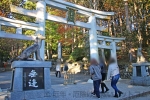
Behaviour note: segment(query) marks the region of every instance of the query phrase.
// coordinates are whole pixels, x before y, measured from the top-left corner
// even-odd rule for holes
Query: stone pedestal
[[[51,87],[51,81],[50,72],[51,62],[41,61],[15,61],[12,63],[12,67],[16,70],[13,71],[12,80],[11,89],[10,100],[56,100],[53,97],[53,91],[54,91]]]
[[[146,86],[150,85],[150,76],[147,74],[149,73],[149,69],[150,63],[145,62],[142,62],[138,63],[132,63],[133,67],[133,74],[131,78],[131,84],[136,85],[141,85]]]

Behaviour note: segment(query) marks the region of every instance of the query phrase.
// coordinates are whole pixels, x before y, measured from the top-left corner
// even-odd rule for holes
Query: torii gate
[[[124,38],[120,38],[110,37],[97,35],[98,42],[99,41],[102,41],[100,42],[99,42],[98,47],[102,49],[110,49],[111,51],[111,57],[115,59],[116,59],[117,62],[117,59],[116,50],[120,50],[122,48],[120,46],[116,46],[117,41],[118,42],[122,42],[121,41],[126,39]],[[107,45],[106,42],[110,42],[110,45]]]
[[[99,26],[96,24],[96,20],[97,18],[102,19],[110,19],[110,16],[114,15],[114,12],[107,12],[99,11],[83,7],[75,4],[60,0],[32,0],[30,1],[37,2],[36,6],[36,10],[28,10],[12,5],[10,7],[12,12],[18,13],[29,16],[34,17],[37,19],[36,23],[29,23],[17,20],[14,20],[6,18],[0,17],[0,25],[12,26],[17,27],[17,34],[10,34],[3,32],[0,31],[0,37],[11,38],[22,39],[33,40],[34,38],[21,35],[22,33],[22,28],[24,28],[31,29],[36,31],[36,33],[40,33],[41,35],[45,36],[45,20],[49,20],[62,23],[73,25],[89,29],[89,33],[90,49],[90,57],[93,58],[97,59],[99,61],[98,49],[97,36],[97,31],[103,31],[107,29],[103,26]],[[67,10],[66,6],[67,7],[70,7],[76,9],[78,14],[81,14],[89,17],[88,21],[87,23],[78,21],[75,22],[75,24],[72,22],[67,22],[66,18],[64,18],[48,14],[47,12],[46,14],[46,5],[49,6],[62,10]],[[43,41],[42,46],[40,51],[41,53],[41,57],[44,59],[45,50],[44,49],[45,45],[45,41]]]

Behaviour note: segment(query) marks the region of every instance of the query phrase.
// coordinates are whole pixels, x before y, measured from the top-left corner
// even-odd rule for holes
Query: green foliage
[[[111,54],[109,49],[105,49],[107,50],[104,50],[105,58],[106,56],[106,60],[107,62],[110,58],[110,54]]]
[[[32,10],[36,10],[36,3],[29,1],[27,2],[26,3],[24,7],[25,9]]]
[[[0,0],[0,9],[2,9],[6,12],[7,12],[11,9],[9,9],[10,0]]]
[[[27,35],[32,36],[30,35],[35,35],[35,31],[33,30],[31,30],[23,29],[23,34],[25,35]],[[23,47],[24,48],[25,48],[33,44],[33,41],[23,40],[22,39]]]
[[[85,48],[75,48],[73,52],[71,54],[69,58],[69,59],[73,61],[82,60],[82,58],[86,56],[85,53]]]
[[[148,46],[147,50],[147,54],[150,55],[150,46]],[[149,56],[148,61],[150,61],[150,57]]]
[[[109,32],[102,32],[102,35],[105,36],[110,36]]]
[[[89,55],[89,42],[86,41],[90,40],[88,36],[86,40],[82,30],[82,28],[80,28],[73,26],[68,25],[66,30],[64,27],[66,25],[50,21],[46,21],[45,32],[46,40],[46,50],[50,50],[56,52],[57,52],[57,47],[58,41],[61,41],[63,46],[63,50],[65,54],[70,54],[71,52],[70,59],[74,61],[75,61],[87,55],[87,52]],[[0,56],[2,57],[6,56],[7,57],[11,56],[16,55],[21,52],[21,50],[25,49],[25,48],[33,43],[33,41],[18,41],[10,39],[2,39],[1,41],[0,39]],[[137,15],[134,10],[134,3],[138,1],[132,2],[135,0],[128,0],[129,4],[129,12],[130,18],[133,14],[134,15],[138,18],[137,21],[140,25],[143,40],[143,44],[145,44],[149,41],[149,37],[150,35],[148,30],[146,33],[145,25],[150,21],[150,17],[141,20],[139,14],[137,17]],[[97,8],[99,9],[101,4],[103,6],[101,10],[106,11],[113,11],[117,14],[119,13],[124,14],[124,4],[123,0],[99,0],[102,2]],[[129,33],[125,30],[126,26],[124,21],[122,26],[122,34],[117,34],[117,37],[122,37],[122,36],[126,37],[126,44],[125,42],[126,47],[137,47],[138,43],[137,32],[135,31],[131,33]],[[19,4],[22,0],[1,0],[0,3],[0,9],[4,9],[5,12],[10,12],[9,4],[13,3],[11,4],[18,6]],[[34,18],[23,15],[18,14],[14,14],[14,17],[18,20],[22,20],[26,22],[34,22],[37,20]],[[141,0],[144,6],[138,6],[138,10],[141,7],[141,11],[146,10],[145,14],[148,16],[148,12],[150,8],[150,0]],[[64,17],[66,14],[61,11],[57,10],[51,7],[46,7],[47,9],[47,13]],[[91,7],[89,3],[90,3],[91,0],[66,0],[68,1],[79,4],[79,5],[83,5],[87,7]],[[36,3],[30,2],[32,1],[27,1],[23,8],[26,9],[31,10],[35,10],[36,8]],[[4,26],[2,26],[2,31],[5,31],[9,33],[16,33],[16,29]],[[24,29],[23,30],[23,34],[26,35],[34,35],[35,31]],[[110,54],[110,50],[105,50],[105,54],[106,58],[109,58]],[[106,36],[110,36],[111,35],[107,32],[103,32],[102,35]],[[150,54],[150,46],[148,49],[148,53]],[[93,1],[93,2],[97,2],[98,5],[98,0]],[[115,15],[115,17],[113,18],[115,18],[119,17]],[[13,49],[13,50],[10,49],[14,48]],[[9,44],[8,41],[8,40],[9,40]]]
[[[11,33],[15,34],[16,33],[16,29],[13,27],[6,26],[2,26],[1,29],[3,31],[8,32],[6,33]]]
[[[54,22],[50,21],[46,21],[46,25],[45,29],[46,33],[45,31],[46,35],[46,41],[50,46],[51,47],[47,49],[53,48],[51,49],[55,50],[57,49],[58,42],[60,38],[60,36],[58,32],[57,33],[58,25],[58,24]]]

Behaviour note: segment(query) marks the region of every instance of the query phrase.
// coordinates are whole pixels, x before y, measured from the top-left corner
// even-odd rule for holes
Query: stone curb
[[[149,95],[150,93],[150,91],[146,91],[148,92],[145,92],[134,95],[120,99],[117,100],[132,100],[139,97],[143,97]]]

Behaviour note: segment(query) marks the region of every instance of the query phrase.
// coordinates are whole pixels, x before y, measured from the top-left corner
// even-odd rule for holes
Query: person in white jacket
[[[61,77],[61,60],[59,59],[57,59],[56,70],[56,77],[57,77],[59,73],[59,77]]]
[[[108,71],[107,79],[111,79],[111,85],[114,90],[115,90],[115,94],[114,97],[118,97],[117,98],[121,96],[121,94],[124,94],[119,90],[118,89],[116,85],[120,77],[119,68],[119,67],[116,62],[114,58],[111,58],[109,62],[109,66]],[[118,96],[118,94],[119,94],[119,95]]]

